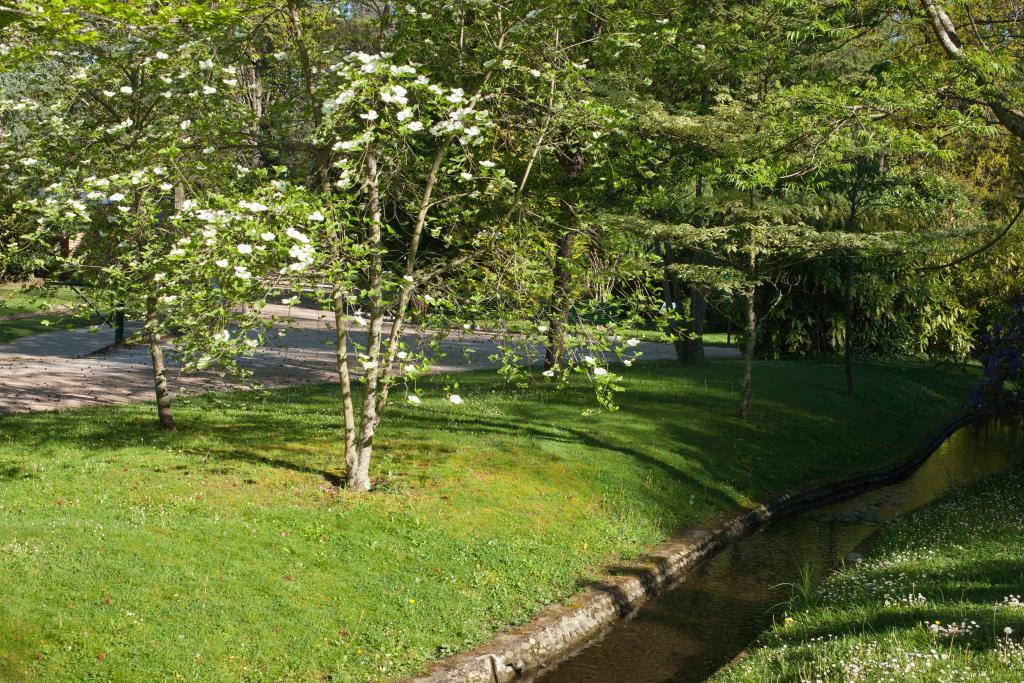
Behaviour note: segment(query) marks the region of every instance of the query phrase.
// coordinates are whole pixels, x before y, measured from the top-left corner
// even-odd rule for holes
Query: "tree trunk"
[[[366,353],[367,361],[365,365],[364,390],[355,461],[347,474],[347,487],[353,490],[369,491],[371,487],[369,470],[375,433],[379,418],[377,410],[377,395],[379,387],[381,351],[385,310],[383,298],[382,219],[379,192],[377,163],[372,151],[368,151],[366,157],[368,180],[370,219],[368,244],[371,250],[369,269],[369,295],[372,301],[370,326]]]
[[[148,344],[150,349],[152,373],[153,374],[158,417],[161,430],[171,432],[177,429],[172,415],[171,402],[164,357],[158,328],[159,324],[159,318],[157,310],[157,300],[155,296],[147,298],[147,315],[146,320]]]
[[[354,470],[357,464],[356,431],[354,408],[351,389],[351,378],[348,357],[349,336],[347,322],[345,318],[345,310],[343,293],[336,288],[334,295],[335,328],[337,340],[336,363],[343,403],[345,437],[344,448],[344,460],[347,472]]]
[[[559,236],[554,271],[554,290],[552,303],[548,318],[548,341],[545,353],[545,370],[560,369],[566,361],[566,337],[568,329],[572,282],[571,277],[571,263],[574,240],[574,230],[569,226]]]
[[[548,318],[548,342],[545,354],[545,369],[550,370],[562,367],[566,361],[566,344],[565,339],[568,332],[569,312],[572,294],[572,271],[571,267],[578,216],[575,207],[567,200],[563,200],[565,224],[557,239],[554,269],[554,290]],[[559,160],[565,172],[570,188],[575,189],[586,160],[581,149],[567,144],[561,151]]]
[[[854,356],[853,335],[854,302],[853,295],[854,267],[852,258],[848,258],[844,270],[844,360],[848,395],[853,396],[855,392],[853,365]]]
[[[745,299],[744,354],[744,368],[741,386],[741,401],[740,416],[745,419],[750,418],[752,413],[752,369],[756,346],[757,322],[755,306],[756,296],[756,289],[753,289]]]

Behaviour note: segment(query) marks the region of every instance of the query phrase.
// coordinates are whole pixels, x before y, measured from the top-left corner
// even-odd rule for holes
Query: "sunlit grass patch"
[[[310,680],[359,681],[392,679],[420,670],[428,660],[476,645],[502,627],[523,622],[549,603],[564,600],[611,563],[635,556],[676,529],[786,490],[875,466],[907,454],[959,408],[974,375],[952,368],[886,363],[858,365],[863,395],[846,397],[841,365],[809,363],[759,363],[755,420],[736,418],[739,364],[725,361],[687,369],[667,362],[631,369],[618,413],[597,412],[587,386],[518,392],[485,372],[460,376],[461,407],[445,401],[443,378],[421,386],[422,406],[397,403],[383,425],[373,472],[379,492],[354,495],[340,489],[340,401],[333,385],[260,393],[242,392],[191,398],[176,403],[179,434],[159,434],[150,404],[0,418],[0,679],[73,680]]]

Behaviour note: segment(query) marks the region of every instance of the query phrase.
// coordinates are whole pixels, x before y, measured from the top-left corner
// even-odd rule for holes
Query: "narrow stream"
[[[776,523],[734,542],[697,568],[677,587],[645,606],[633,619],[617,626],[602,640],[539,678],[544,683],[629,683],[703,681],[743,651],[773,622],[773,607],[790,596],[788,588],[770,588],[786,582],[797,582],[809,566],[816,581],[865,544],[883,522],[929,503],[954,486],[963,485],[991,473],[1024,463],[1024,430],[1017,426],[993,424],[982,428],[966,427],[954,434],[910,478]]]

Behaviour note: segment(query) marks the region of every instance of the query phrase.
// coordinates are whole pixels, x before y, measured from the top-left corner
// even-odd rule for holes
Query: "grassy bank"
[[[785,681],[985,681],[1019,682],[1024,673],[1024,472],[987,479],[888,525],[867,561],[835,575],[814,594],[811,604],[792,613],[791,619],[765,636],[761,647],[714,679],[718,683]]]
[[[858,365],[860,395],[846,397],[841,366],[804,362],[758,364],[756,418],[746,423],[735,417],[740,363],[718,362],[694,368],[652,363],[629,371],[619,413],[598,412],[586,387],[514,393],[485,373],[460,376],[461,407],[442,400],[442,383],[423,388],[424,405],[398,404],[385,423],[375,467],[381,490],[371,495],[351,495],[334,487],[339,420],[338,392],[330,386],[276,391],[264,397],[248,393],[214,395],[177,402],[178,435],[157,434],[148,404],[0,418],[0,680],[387,680],[418,671],[428,660],[462,650],[572,594],[610,562],[637,555],[676,529],[818,479],[836,477],[905,455],[959,408],[974,376],[964,370],[895,363]]]

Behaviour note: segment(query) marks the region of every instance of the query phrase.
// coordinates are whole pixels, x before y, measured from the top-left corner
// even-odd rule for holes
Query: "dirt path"
[[[84,331],[64,331],[31,336],[0,346],[0,414],[150,400],[153,393],[148,351],[144,346],[127,347],[108,353],[96,354],[113,342],[113,331],[105,328],[96,333]],[[292,309],[293,324],[289,327],[277,326],[266,344],[244,363],[266,387],[281,387],[328,382],[335,380],[334,335],[317,311]],[[447,337],[441,344],[445,356],[432,367],[439,374],[494,366],[487,358],[497,350],[491,335],[468,332]],[[184,375],[172,364],[170,382],[178,396],[240,387],[215,373]],[[671,345],[641,344],[644,360],[675,357]],[[708,346],[708,358],[730,358],[738,355],[735,350]],[[283,307],[270,307],[268,313],[282,317],[289,312]],[[365,335],[356,333],[355,342],[365,341]],[[410,335],[411,344],[415,346],[418,337]]]

